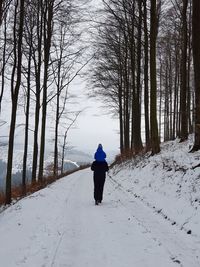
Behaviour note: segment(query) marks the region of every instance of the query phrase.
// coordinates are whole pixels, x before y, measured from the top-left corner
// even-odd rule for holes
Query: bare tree
[[[19,2],[19,6],[18,7],[18,2],[16,3],[15,8],[15,15],[14,13],[15,18],[14,23],[15,21],[14,28],[14,49],[15,61],[13,66],[12,77],[11,91],[12,101],[12,109],[10,127],[9,139],[8,154],[7,166],[6,183],[6,202],[8,205],[11,201],[11,183],[12,171],[13,155],[14,137],[16,121],[16,117],[18,98],[21,80],[21,76],[22,56],[22,42],[23,38],[24,18],[24,0],[20,0]],[[18,33],[18,37],[17,39],[16,32],[17,18],[19,21]],[[14,82],[14,77],[16,71],[16,82]]]
[[[57,31],[57,35],[53,43],[53,46],[55,50],[55,55],[51,59],[52,63],[52,67],[53,77],[56,88],[56,92],[51,97],[48,102],[53,100],[55,97],[56,101],[55,128],[55,132],[54,137],[55,137],[54,148],[54,175],[57,176],[58,174],[58,144],[59,126],[60,120],[66,109],[66,104],[68,97],[68,89],[70,84],[78,74],[80,70],[81,70],[83,66],[76,72],[74,68],[79,57],[82,55],[83,49],[77,46],[77,50],[73,49],[72,48],[75,42],[77,42],[81,35],[73,33],[73,23],[70,18],[70,6],[68,12],[68,18],[65,17],[66,21],[62,20],[62,21],[58,20]]]
[[[192,149],[192,151],[196,151],[200,149],[200,29],[199,25],[200,17],[200,1],[196,0],[192,0],[193,7],[192,28],[192,35],[193,43],[192,41],[193,47],[193,58],[194,66],[195,86],[195,136],[194,145]]]
[[[63,141],[62,149],[61,164],[61,174],[63,174],[64,170],[64,166],[65,156],[66,146],[67,136],[69,131],[76,121],[81,112],[82,111],[80,111],[76,113],[73,119],[71,119],[71,121],[69,125],[67,127],[64,134]]]
[[[147,1],[145,0],[143,2],[144,9],[143,7],[143,14],[144,32],[144,103],[145,121],[145,134],[146,150],[149,150],[150,146],[150,139],[149,120],[149,77],[149,42],[148,33],[147,8]]]
[[[188,127],[187,98],[187,47],[188,43],[187,28],[187,12],[188,0],[183,0],[182,19],[182,47],[181,74],[181,82],[180,101],[180,123],[181,127],[180,134],[181,141],[185,141],[188,137]]]
[[[160,148],[158,132],[157,117],[157,91],[156,70],[156,42],[158,30],[158,22],[157,5],[157,1],[155,0],[151,0],[151,6],[150,27],[150,84],[151,88],[150,93],[150,122],[151,128],[150,126],[151,132],[151,142],[152,154],[156,154],[156,153],[160,152]]]
[[[26,88],[27,86],[26,92],[26,96],[25,121],[25,131],[24,150],[23,161],[22,180],[22,191],[24,195],[26,192],[26,185],[27,165],[28,144],[29,134],[29,124],[30,104],[31,84],[32,55],[33,45],[33,30],[35,25],[34,24],[34,16],[33,9],[31,5],[31,2],[27,1],[26,3],[25,24],[25,38],[28,49],[23,48],[25,49],[23,50],[28,50],[27,53],[24,51],[27,55],[27,67],[25,71],[26,81]]]
[[[35,41],[32,50],[34,66],[35,72],[34,70],[35,78],[35,103],[34,134],[33,152],[32,169],[32,183],[36,182],[37,171],[38,159],[38,146],[39,148],[38,142],[39,128],[40,112],[41,86],[41,78],[43,51],[43,26],[44,22],[43,13],[43,1],[39,0],[35,0],[35,8],[33,11],[34,16],[35,14],[36,24],[36,28],[34,38],[35,36]]]
[[[136,108],[134,116],[134,121],[135,121],[133,129],[135,130],[134,135],[134,149],[136,153],[140,152],[143,148],[143,146],[141,136],[141,95],[142,91],[141,80],[141,70],[142,50],[142,45],[141,47],[142,41],[142,1],[140,0],[138,2],[138,8],[137,37],[137,64],[136,62],[137,68],[137,74],[136,87],[135,98],[134,96],[135,101],[134,101],[132,109],[135,105],[136,107]]]
[[[44,44],[44,66],[43,85],[43,89],[42,110],[42,123],[41,128],[40,149],[39,169],[38,178],[38,179],[42,181],[43,177],[44,162],[45,146],[46,121],[47,113],[47,93],[48,85],[49,67],[50,53],[51,45],[53,30],[53,24],[54,8],[55,0],[49,0],[44,2],[43,10],[44,22],[43,26]]]

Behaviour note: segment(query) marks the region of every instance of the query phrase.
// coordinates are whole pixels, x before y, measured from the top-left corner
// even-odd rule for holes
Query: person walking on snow
[[[95,205],[97,205],[102,202],[103,196],[103,190],[106,177],[106,172],[109,170],[108,165],[105,159],[106,158],[106,154],[103,150],[103,148],[101,144],[99,144],[96,152],[94,156],[95,160],[92,164],[91,166],[91,170],[95,173],[93,174],[94,186],[94,193]]]

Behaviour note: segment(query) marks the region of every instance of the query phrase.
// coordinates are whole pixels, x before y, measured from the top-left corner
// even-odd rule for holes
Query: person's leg
[[[99,177],[95,175],[94,178],[94,194],[95,204],[98,205],[100,201],[99,202],[100,194],[100,181]]]
[[[99,187],[99,197],[98,195],[99,199],[100,204],[101,203],[103,199],[103,191],[105,182],[105,178],[101,179]]]
[[[99,203],[101,199],[101,179],[98,178],[100,177],[98,177],[96,185],[96,199]]]
[[[94,179],[94,197],[95,201],[99,200],[97,198],[98,195],[97,194],[97,180],[95,175],[93,181]]]

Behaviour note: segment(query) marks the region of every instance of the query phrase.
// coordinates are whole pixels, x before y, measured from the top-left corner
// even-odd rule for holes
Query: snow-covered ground
[[[116,167],[110,171],[105,184],[104,199],[102,205],[94,206],[92,172],[88,169],[77,172],[60,180],[46,188],[31,195],[9,207],[0,214],[0,235],[1,239],[0,254],[0,266],[7,267],[19,266],[24,267],[109,267],[168,267],[173,266],[200,267],[200,228],[199,187],[198,178],[200,174],[199,168],[191,169],[198,164],[200,153],[187,154],[188,147],[175,141],[165,144],[161,153],[153,157],[145,157],[144,162],[139,158]]]
[[[177,140],[164,143],[161,148],[161,152],[153,157],[147,155],[144,157],[138,157],[134,160],[131,160],[115,167],[112,171],[112,177],[129,195],[141,201],[145,205],[154,210],[154,212],[159,214],[177,228],[187,232],[192,232],[192,235],[200,237],[200,165],[200,151],[193,153],[187,153],[190,151],[192,144],[192,135],[187,142],[181,143]]]

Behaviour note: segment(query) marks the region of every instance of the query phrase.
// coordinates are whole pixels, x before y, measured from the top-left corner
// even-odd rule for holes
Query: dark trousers
[[[102,201],[103,197],[103,190],[105,181],[105,177],[99,177],[95,175],[94,178],[94,197],[95,201]]]

